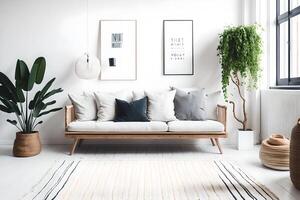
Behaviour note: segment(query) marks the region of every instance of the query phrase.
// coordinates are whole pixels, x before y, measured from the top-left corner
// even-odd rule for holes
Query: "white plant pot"
[[[238,130],[237,133],[237,149],[240,150],[249,150],[253,149],[254,145],[254,132],[251,130],[242,131],[244,130]]]

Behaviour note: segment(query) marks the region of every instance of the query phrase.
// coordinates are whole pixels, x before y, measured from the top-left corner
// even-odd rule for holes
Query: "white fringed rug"
[[[54,165],[23,199],[38,200],[45,199],[74,200],[81,199],[85,200],[94,199],[109,200],[113,199],[118,200],[144,200],[148,199],[157,200],[183,200],[188,199],[192,200],[203,199],[263,199],[267,200],[272,199],[278,199],[271,191],[264,186],[260,184],[238,167],[226,161],[189,161],[183,160],[159,161],[117,161],[85,160],[65,160],[61,161],[57,161]]]

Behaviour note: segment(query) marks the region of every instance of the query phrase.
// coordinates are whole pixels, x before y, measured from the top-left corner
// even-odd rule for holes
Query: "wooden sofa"
[[[73,139],[73,144],[71,145],[70,154],[71,155],[73,154],[78,144],[84,140],[88,140],[103,139],[101,140],[110,139],[156,139],[160,140],[165,139],[196,139],[205,138],[210,139],[213,146],[217,145],[220,153],[222,154],[222,150],[219,142],[219,138],[227,138],[226,126],[227,114],[227,107],[222,105],[217,105],[217,121],[224,125],[224,131],[211,132],[213,131],[205,132],[196,131],[190,132],[183,131],[173,132],[152,132],[148,131],[141,133],[141,134],[123,131],[105,132],[101,131],[101,132],[76,131],[68,131],[68,125],[72,122],[76,120],[75,115],[74,108],[71,104],[65,107],[65,137],[68,138]]]

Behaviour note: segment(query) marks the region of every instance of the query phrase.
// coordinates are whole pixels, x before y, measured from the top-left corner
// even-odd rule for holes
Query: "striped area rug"
[[[228,162],[219,160],[213,161],[187,161],[183,160],[159,161],[117,161],[83,160],[64,160],[62,161],[57,161],[54,165],[23,199],[38,200],[44,199],[75,200],[79,199],[87,200],[91,199],[116,200],[144,200],[148,199],[157,200],[178,200],[219,199],[223,200],[230,199],[240,199],[269,200],[278,199],[269,189],[255,181],[252,177],[236,166]]]

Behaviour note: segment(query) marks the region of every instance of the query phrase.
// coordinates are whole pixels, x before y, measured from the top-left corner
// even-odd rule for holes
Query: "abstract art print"
[[[136,37],[136,20],[100,20],[100,57],[101,69],[100,80],[136,80],[136,48],[137,44]]]
[[[123,34],[124,33],[112,33],[112,48],[122,48]]]
[[[193,20],[163,20],[163,30],[164,36],[163,40],[164,54],[164,64],[163,75],[193,75],[194,73],[193,38]]]

